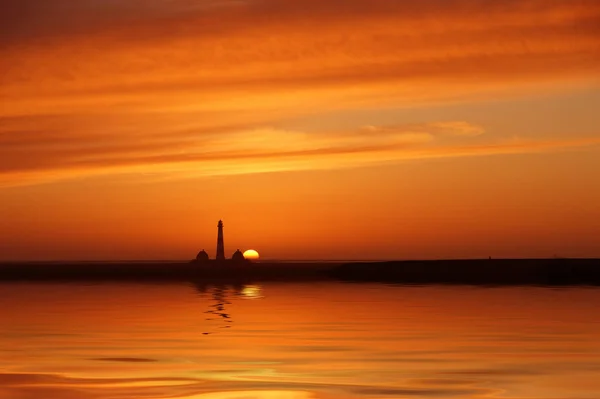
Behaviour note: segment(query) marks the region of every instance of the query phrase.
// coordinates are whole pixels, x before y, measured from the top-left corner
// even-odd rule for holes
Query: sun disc
[[[259,253],[256,251],[251,249],[244,251],[243,255],[245,259],[254,260],[258,260],[259,258]]]

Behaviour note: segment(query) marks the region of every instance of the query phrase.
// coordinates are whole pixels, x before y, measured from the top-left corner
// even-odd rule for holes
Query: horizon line
[[[278,258],[251,260],[254,263],[315,263],[320,262],[325,263],[348,262],[383,262],[440,261],[459,261],[482,260],[550,260],[573,259],[600,259],[600,256],[594,257],[584,257],[574,256],[570,257],[554,256],[548,257],[479,257],[457,258],[413,258],[399,259],[395,258],[375,259],[276,259]],[[126,260],[122,259],[84,260],[58,260],[54,259],[40,260],[33,260],[0,260],[0,264],[13,263],[187,263],[193,261],[189,259],[132,259]]]

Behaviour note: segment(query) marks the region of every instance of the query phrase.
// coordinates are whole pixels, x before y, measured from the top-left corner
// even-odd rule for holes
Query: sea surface
[[[0,283],[0,399],[133,399],[144,398],[247,399],[454,398],[569,399],[600,398],[600,290],[596,288],[553,288],[531,287],[489,288],[462,286],[410,286],[375,284],[315,283],[273,283],[233,286],[180,284],[81,283]]]

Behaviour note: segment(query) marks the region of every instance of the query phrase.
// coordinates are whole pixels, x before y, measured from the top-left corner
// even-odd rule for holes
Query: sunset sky
[[[0,260],[191,259],[203,247],[214,258],[217,220],[224,220],[226,253],[254,247],[266,259],[371,259],[507,257],[600,257],[600,2],[596,0],[104,0],[0,0]]]

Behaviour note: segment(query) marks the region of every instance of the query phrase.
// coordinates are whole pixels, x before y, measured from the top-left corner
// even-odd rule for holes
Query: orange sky
[[[213,257],[217,219],[225,220],[226,252],[255,247],[264,258],[309,259],[355,259],[497,257],[600,256],[600,26],[600,4],[594,0],[504,0],[428,0],[417,2],[382,0],[317,1],[313,0],[79,0],[0,0],[0,225],[0,259],[188,259],[204,247]]]

